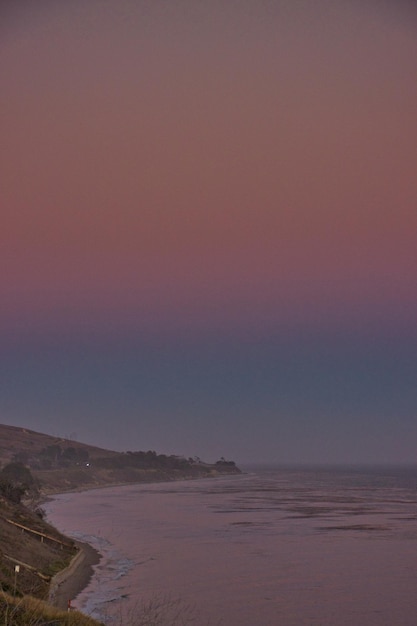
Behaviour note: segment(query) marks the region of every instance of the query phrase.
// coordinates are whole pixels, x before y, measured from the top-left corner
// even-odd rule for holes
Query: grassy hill
[[[45,449],[56,446],[60,446],[66,448],[70,447],[77,451],[82,457],[85,452],[91,460],[101,457],[109,457],[116,456],[120,453],[114,451],[108,450],[71,440],[40,433],[20,427],[0,424],[0,464],[4,464],[16,460],[31,464],[37,461],[41,463],[43,458],[42,454]]]
[[[117,452],[103,449],[67,439],[58,438],[17,427],[0,425],[0,467],[12,463],[19,463],[29,468],[39,488],[40,492],[44,495],[72,490],[92,488],[114,484],[161,481],[214,476],[226,473],[241,473],[233,462],[221,460],[214,464],[208,464],[192,458],[187,459],[173,455],[158,454],[154,451]]]

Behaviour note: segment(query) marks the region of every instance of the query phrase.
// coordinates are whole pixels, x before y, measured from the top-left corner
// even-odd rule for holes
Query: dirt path
[[[68,567],[55,575],[51,581],[49,599],[50,603],[61,609],[67,609],[69,601],[73,601],[76,597],[88,584],[94,572],[93,567],[99,562],[101,557],[99,553],[88,544],[84,543],[76,542],[79,551],[73,559]]]

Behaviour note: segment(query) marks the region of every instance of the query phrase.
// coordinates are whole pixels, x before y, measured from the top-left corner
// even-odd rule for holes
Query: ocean
[[[129,615],[160,611],[162,623],[206,626],[416,626],[417,619],[417,467],[245,467],[245,474],[208,479],[122,486],[59,495],[45,505],[48,521],[70,536],[89,543],[101,553],[102,558],[89,585],[73,602],[74,606],[109,625],[129,626]]]

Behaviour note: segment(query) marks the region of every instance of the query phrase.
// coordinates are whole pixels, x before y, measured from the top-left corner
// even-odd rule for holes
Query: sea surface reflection
[[[239,476],[167,483],[134,485],[60,495],[47,505],[48,519],[67,534],[89,542],[100,551],[103,557],[90,584],[73,603],[80,609],[111,624],[112,617],[134,608],[137,604],[163,598],[187,608],[188,623],[199,625],[258,626],[415,626],[417,613],[416,577],[417,571],[417,467],[301,467],[258,466],[245,468],[246,473]]]

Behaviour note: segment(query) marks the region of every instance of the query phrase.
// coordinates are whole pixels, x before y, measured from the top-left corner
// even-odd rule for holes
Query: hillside
[[[150,482],[214,476],[221,474],[241,473],[233,461],[220,460],[214,464],[208,464],[194,458],[187,459],[173,455],[158,454],[154,451],[119,452],[103,449],[67,439],[59,438],[18,427],[0,425],[0,467],[12,463],[19,463],[29,468],[42,495],[74,490],[91,488],[124,483]]]
[[[70,615],[54,608],[45,603],[47,599],[51,580],[54,575],[68,565],[77,552],[77,548],[73,542],[44,521],[39,515],[20,503],[13,502],[0,495],[0,622],[6,626],[40,626],[46,624],[82,626],[93,626],[98,623],[77,612]]]
[[[9,462],[18,460],[24,463],[33,463],[42,456],[42,452],[49,447],[58,446],[71,447],[78,451],[82,455],[83,451],[87,453],[89,458],[93,460],[99,457],[109,457],[117,455],[119,453],[71,440],[40,433],[24,428],[0,424],[0,464],[4,465]]]

